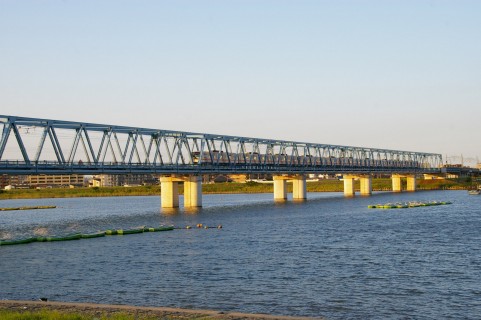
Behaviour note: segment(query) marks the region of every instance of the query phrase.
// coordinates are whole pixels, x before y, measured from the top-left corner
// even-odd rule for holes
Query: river
[[[273,203],[272,194],[203,195],[203,209],[195,210],[160,210],[160,197],[76,198],[64,199],[2,200],[0,207],[40,205],[57,205],[57,209],[0,212],[0,238],[16,238],[37,235],[65,234],[142,226],[174,225],[183,228],[171,231],[107,237],[63,242],[47,242],[10,246],[0,246],[0,299],[36,300],[42,297],[58,301],[85,302],[208,309],[282,315],[325,317],[329,319],[471,319],[480,318],[481,311],[481,196],[469,196],[466,191],[426,191],[413,193],[375,193],[370,197],[344,198],[341,193],[309,193],[307,202]],[[370,204],[407,201],[427,201],[431,200],[453,201],[451,205],[384,210],[366,208]],[[222,229],[194,227],[199,223],[214,227],[222,224]]]

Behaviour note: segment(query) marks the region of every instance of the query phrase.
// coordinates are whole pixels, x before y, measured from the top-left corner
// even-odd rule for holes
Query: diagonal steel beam
[[[30,160],[29,159],[28,154],[22,140],[21,136],[15,123],[12,123],[11,127],[13,131],[24,160],[26,164],[30,164]]]
[[[2,130],[2,134],[0,142],[0,160],[2,159],[5,148],[7,144],[8,138],[9,140],[10,132],[12,131],[12,127],[11,123],[5,123]]]
[[[49,136],[53,146],[58,162],[62,164],[65,164],[65,159],[62,151],[61,146],[58,139],[55,131],[53,127],[50,127],[49,131]]]
[[[41,153],[43,149],[44,143],[48,133],[49,127],[50,126],[46,126],[43,131],[42,134],[41,138],[38,145],[36,155],[34,159],[34,161],[36,164],[39,160]]]

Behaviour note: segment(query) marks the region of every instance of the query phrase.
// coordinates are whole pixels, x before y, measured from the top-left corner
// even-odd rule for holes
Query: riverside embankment
[[[181,320],[200,319],[207,320],[211,319],[224,320],[308,320],[315,318],[280,316],[262,314],[232,313],[209,310],[196,310],[176,308],[158,307],[146,307],[119,305],[84,303],[49,302],[39,301],[16,301],[6,300],[0,302],[0,317],[18,320],[27,319],[54,320],[92,320],[96,319],[113,320],[140,320],[169,319]]]
[[[160,195],[161,191],[161,186],[140,186],[136,187],[119,187],[69,188],[20,189],[6,190],[0,190],[0,200],[7,199],[24,199],[57,198],[93,197],[128,196],[139,196]],[[247,183],[225,183],[203,184],[202,191],[205,194],[222,194],[245,193],[273,193],[273,185],[269,183],[263,183],[249,182]],[[418,180],[417,184],[417,188],[421,190],[468,189],[471,182],[458,180],[446,180]],[[307,183],[307,192],[343,192],[343,181],[339,180],[322,180]],[[391,179],[373,179],[373,191],[388,191],[392,189]],[[355,189],[359,191],[359,181],[356,181]],[[292,192],[292,185],[288,183],[288,192]],[[183,193],[182,183],[179,187],[179,193]]]

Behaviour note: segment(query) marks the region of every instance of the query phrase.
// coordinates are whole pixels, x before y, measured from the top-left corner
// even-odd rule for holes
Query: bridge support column
[[[344,187],[344,195],[347,197],[351,197],[355,196],[354,181],[354,177],[349,175],[345,175],[344,177],[343,175]]]
[[[401,176],[399,175],[394,175],[396,174],[392,175],[392,191],[395,192],[400,192],[402,191],[401,180]]]
[[[364,177],[360,177],[360,194],[366,196],[371,195],[372,193],[372,176],[362,176]]]
[[[274,186],[274,200],[277,201],[283,201],[287,200],[287,194],[286,181],[287,177],[283,176],[273,176]]]
[[[178,178],[168,177],[160,177],[161,189],[161,208],[175,208],[179,207]]]
[[[184,181],[184,207],[202,207],[202,176],[188,176]]]
[[[306,178],[304,175],[300,175],[293,178],[293,200],[306,200],[307,198],[306,185]]]
[[[407,176],[407,191],[412,191],[412,192],[416,191],[416,176],[414,175],[410,176]]]

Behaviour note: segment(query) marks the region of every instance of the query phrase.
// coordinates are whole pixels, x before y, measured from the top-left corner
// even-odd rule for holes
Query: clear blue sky
[[[92,1],[0,0],[0,114],[6,114],[79,121],[325,143],[431,152],[469,157],[481,156],[481,1],[383,1],[283,1],[279,0],[159,1]]]

